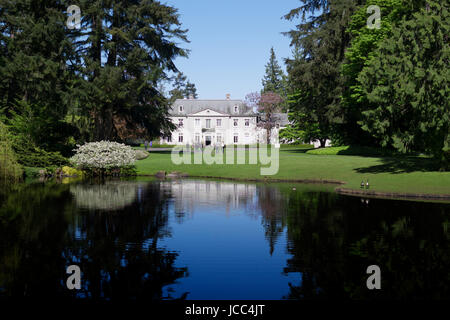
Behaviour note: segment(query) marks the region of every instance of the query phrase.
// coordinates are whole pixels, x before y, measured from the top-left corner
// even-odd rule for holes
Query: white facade
[[[252,109],[244,105],[242,101],[238,100],[208,100],[186,99],[179,99],[173,104],[170,118],[177,128],[170,136],[161,138],[161,144],[184,145],[192,145],[196,144],[220,146],[223,142],[226,145],[246,145],[266,142],[266,135],[265,130],[257,127],[258,116]],[[275,128],[272,131],[272,143],[277,142],[279,129]]]
[[[223,114],[208,109],[201,112],[183,117],[171,117],[172,122],[178,127],[172,134],[171,141],[165,138],[165,142],[169,144],[206,144],[219,145],[223,142],[226,144],[253,144],[257,142],[256,137],[256,116],[241,117]]]

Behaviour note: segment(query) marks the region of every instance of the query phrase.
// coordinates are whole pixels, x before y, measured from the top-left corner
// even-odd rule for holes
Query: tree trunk
[[[328,139],[319,139],[320,143],[320,148],[325,148],[326,146],[326,140]]]
[[[94,122],[95,120],[94,137],[95,141],[107,140],[111,141],[115,140],[115,130],[113,120],[113,111],[109,108],[105,108],[100,111],[96,112],[94,118],[95,116]]]

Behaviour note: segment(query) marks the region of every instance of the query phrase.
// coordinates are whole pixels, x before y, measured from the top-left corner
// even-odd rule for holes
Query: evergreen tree
[[[82,12],[81,29],[72,31],[71,36],[76,40],[77,50],[83,58],[77,62],[84,77],[76,88],[80,94],[80,103],[83,107],[83,112],[92,118],[94,127],[94,140],[122,140],[139,137],[146,135],[152,137],[159,136],[162,131],[169,131],[174,128],[168,117],[169,101],[157,90],[161,81],[167,78],[166,72],[178,72],[174,62],[175,58],[180,56],[187,57],[186,51],[178,46],[176,40],[187,42],[186,31],[181,29],[177,9],[159,2],[150,0],[130,1],[119,1],[83,0],[80,5]]]
[[[450,19],[447,7],[436,1],[429,0],[427,6],[414,14],[412,19],[404,18],[399,25],[393,28],[391,36],[382,41],[377,54],[360,74],[358,79],[362,86],[363,94],[367,96],[371,108],[363,113],[363,119],[361,123],[364,129],[381,141],[383,146],[392,146],[402,151],[419,151],[432,153],[443,162],[443,167],[449,168],[450,154],[450,108],[448,98],[450,94],[449,86],[450,72],[448,67],[450,59],[450,52],[448,35],[450,31]]]
[[[186,76],[183,73],[179,72],[176,77],[175,77],[173,86],[174,88],[169,92],[170,96],[170,101],[173,102],[177,99],[189,98],[191,95],[194,99],[198,99],[197,90],[194,84],[188,81]]]
[[[346,58],[342,68],[342,73],[345,78],[345,84],[341,104],[344,118],[343,123],[339,128],[339,134],[344,142],[348,144],[368,145],[372,145],[380,143],[371,134],[363,130],[359,123],[362,119],[362,112],[367,109],[370,109],[370,103],[363,92],[361,83],[358,81],[358,77],[362,70],[377,53],[378,47],[382,40],[390,36],[394,25],[404,17],[409,18],[419,7],[424,5],[423,1],[415,1],[413,2],[405,0],[368,0],[366,4],[356,11],[351,20],[347,31],[351,34],[352,38],[350,46],[346,52],[345,56]],[[381,11],[381,24],[379,29],[371,29],[367,28],[367,8],[371,5],[376,5],[380,7]]]
[[[274,92],[280,94],[281,96],[285,96],[285,83],[286,77],[282,69],[279,65],[273,47],[272,47],[270,51],[270,58],[268,62],[265,67],[265,74],[262,80],[263,90],[262,88],[262,93],[269,92]]]
[[[28,126],[29,132],[20,132],[18,128],[11,128],[13,133],[24,138],[19,143],[55,150],[66,141],[68,136],[74,134],[74,129],[64,121],[70,102],[70,89],[73,78],[71,68],[66,65],[66,61],[74,57],[71,40],[66,37],[66,29],[63,22],[67,19],[64,13],[67,7],[64,1],[17,0],[13,1],[0,0],[0,108],[6,117],[10,118],[16,115],[28,118]]]
[[[185,89],[185,96],[194,98],[195,99],[199,98],[198,97],[197,90],[195,84],[192,83],[188,81],[186,84]]]
[[[301,22],[296,29],[286,33],[291,39],[291,45],[297,48],[295,59],[288,60],[289,85],[294,97],[290,104],[290,111],[300,113],[303,119],[312,125],[317,124],[320,135],[321,147],[325,146],[326,139],[331,137],[336,131],[336,127],[343,122],[343,113],[341,109],[340,100],[343,89],[343,78],[341,74],[341,66],[345,56],[345,50],[348,46],[351,37],[345,31],[352,15],[362,1],[344,0],[331,0],[327,1],[309,0],[302,0],[304,5],[292,11],[284,17],[290,20],[301,16]]]

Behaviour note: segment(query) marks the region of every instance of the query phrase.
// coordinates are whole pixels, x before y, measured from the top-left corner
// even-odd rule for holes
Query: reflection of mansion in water
[[[219,207],[226,208],[227,210],[242,209],[253,209],[257,204],[257,189],[256,185],[242,184],[230,182],[204,181],[188,180],[182,180],[177,182],[169,181],[161,181],[161,188],[169,192],[173,197],[175,208],[175,212],[180,212],[187,209],[190,212],[194,212],[193,208],[205,205],[209,207],[213,204]]]
[[[161,138],[161,143],[168,144],[184,145],[188,144],[192,145],[197,144],[211,145],[232,144],[240,145],[262,143],[266,143],[266,130],[257,126],[259,119],[258,114],[240,100],[231,100],[228,94],[225,100],[177,99],[170,110],[170,119],[178,128],[168,137]],[[272,141],[278,141],[278,134],[279,130],[288,124],[287,114],[281,113],[273,115],[276,120],[275,128],[272,130],[271,137]]]

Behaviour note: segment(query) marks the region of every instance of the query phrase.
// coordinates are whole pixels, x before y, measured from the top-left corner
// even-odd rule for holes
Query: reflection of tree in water
[[[100,210],[116,210],[121,209],[131,204],[135,201],[139,184],[129,181],[106,181],[101,184],[94,183],[96,184],[74,184],[70,185],[70,191],[74,196],[77,207],[93,210],[97,209]]]
[[[258,208],[261,213],[263,226],[265,230],[266,239],[269,241],[270,253],[272,256],[274,249],[274,247],[279,237],[283,232],[285,225],[284,213],[285,207],[285,197],[279,192],[278,188],[262,185],[257,187],[258,203]]]
[[[61,257],[64,246],[67,223],[63,213],[70,200],[69,186],[51,183],[30,185],[20,184],[4,195],[4,199],[0,205],[0,296],[54,296],[62,290],[60,280],[64,275],[64,262]]]
[[[288,224],[289,251],[293,256],[288,262],[285,272],[301,272],[300,285],[291,285],[287,299],[318,299],[322,298],[343,299],[355,299],[450,298],[450,279],[448,271],[450,266],[450,245],[448,233],[445,229],[449,219],[448,206],[437,204],[382,200],[371,200],[369,206],[361,204],[360,199],[323,193],[293,193],[289,195]],[[368,290],[366,286],[367,275],[366,268],[371,264],[379,265],[382,273],[382,290]]]
[[[339,296],[342,290],[343,252],[342,213],[333,209],[332,205],[334,194],[315,192],[291,192],[288,197],[289,203],[287,216],[288,234],[288,251],[293,255],[284,271],[288,273],[295,272],[301,272],[301,286],[297,287],[291,286],[291,292],[288,298],[305,299],[333,296]]]
[[[78,221],[72,225],[79,225],[78,230],[72,230],[74,238],[77,232],[82,235],[81,239],[75,243],[73,248],[65,254],[68,259],[73,255],[77,257],[82,257],[79,264],[89,280],[89,284],[82,290],[94,297],[116,298],[121,297],[154,299],[169,298],[171,297],[162,297],[162,288],[166,285],[172,283],[177,279],[186,275],[186,268],[177,268],[173,266],[177,255],[158,248],[158,239],[165,236],[169,236],[168,224],[167,193],[160,193],[159,186],[149,183],[145,188],[141,189],[142,195],[138,201],[120,211],[112,211],[105,214],[90,213],[74,216]]]
[[[111,211],[93,211],[80,213],[72,199],[68,185],[47,185],[24,187],[22,191],[10,194],[0,209],[0,296],[21,296],[42,297],[71,296],[110,299],[118,298],[153,299],[172,298],[163,296],[162,291],[163,287],[186,275],[187,269],[173,266],[178,254],[158,248],[158,239],[168,235],[166,197],[160,194],[157,187],[151,184],[139,189],[141,193],[137,201],[121,210]],[[66,267],[71,264],[79,265],[83,273],[82,290],[74,292],[65,289]]]

